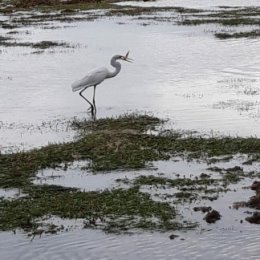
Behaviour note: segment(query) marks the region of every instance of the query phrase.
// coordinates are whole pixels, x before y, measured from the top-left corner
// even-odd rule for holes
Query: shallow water
[[[34,50],[25,47],[7,48],[1,47],[0,106],[0,122],[1,132],[0,141],[2,149],[17,146],[27,149],[29,147],[43,145],[48,142],[61,141],[72,138],[71,132],[61,126],[57,120],[69,120],[75,117],[89,117],[86,103],[78,94],[71,91],[71,83],[85,75],[88,70],[100,66],[109,65],[110,57],[116,53],[124,53],[130,49],[130,56],[136,60],[133,64],[123,64],[121,73],[115,78],[103,82],[97,89],[96,101],[98,110],[97,117],[112,116],[133,111],[148,112],[164,118],[169,118],[177,129],[195,130],[204,133],[214,132],[220,134],[227,134],[245,136],[260,136],[259,88],[260,66],[259,58],[260,48],[260,39],[217,40],[210,32],[219,26],[210,25],[194,27],[176,26],[169,23],[160,23],[148,26],[140,26],[139,22],[126,18],[111,18],[91,22],[63,23],[61,28],[46,31],[40,26],[24,28],[28,33],[19,35],[19,40],[35,42],[45,40],[64,41],[80,47],[66,49],[60,48],[46,50],[41,54],[32,54]],[[47,135],[44,127],[36,128],[44,122],[56,121],[58,130],[48,131]],[[28,124],[36,126],[34,131],[27,131],[26,127]],[[85,94],[92,97],[92,88]]]
[[[129,235],[120,235],[106,234],[96,230],[81,230],[82,224],[81,220],[71,221],[57,219],[56,222],[65,226],[72,226],[72,231],[59,234],[51,237],[44,235],[40,238],[36,236],[30,244],[26,237],[21,234],[14,236],[3,232],[1,237],[6,237],[16,244],[16,253],[5,250],[4,254],[12,256],[20,252],[27,258],[31,259],[35,254],[40,254],[43,259],[82,259],[192,259],[205,259],[209,257],[213,259],[258,259],[260,238],[258,226],[250,224],[244,220],[248,215],[247,208],[232,209],[234,201],[244,201],[255,194],[248,188],[254,180],[246,178],[238,184],[231,185],[229,191],[219,194],[219,198],[213,201],[205,200],[199,200],[181,205],[175,205],[177,209],[187,220],[200,222],[200,227],[193,231],[183,232],[178,231],[161,233],[139,232]],[[40,171],[33,182],[37,184],[52,184],[79,188],[86,191],[110,189],[117,187],[128,187],[126,185],[116,181],[118,178],[132,180],[141,175],[151,175],[172,178],[182,177],[194,178],[204,172],[215,178],[220,175],[207,169],[211,167],[219,167],[225,169],[236,166],[242,167],[245,173],[259,170],[259,162],[251,165],[242,165],[247,158],[241,154],[228,161],[222,161],[210,165],[202,161],[187,161],[179,158],[169,161],[161,161],[155,162],[150,170],[129,171],[93,174],[81,169],[87,163],[83,161],[76,162],[69,166],[66,171],[61,170],[48,170]],[[203,219],[205,214],[193,211],[194,206],[210,206],[220,212],[222,216],[221,220],[213,224],[207,224]],[[151,190],[144,185],[141,191],[150,193],[155,200],[166,200],[171,203],[172,198],[163,198],[165,194],[171,194],[176,190],[154,186]],[[170,240],[169,235],[174,234],[180,235],[174,240]],[[42,249],[43,246],[49,248],[47,252]],[[24,252],[30,249],[30,255]],[[159,197],[154,195],[160,193]]]
[[[64,41],[79,46],[71,49],[58,48],[45,51],[41,54],[32,54],[33,50],[29,48],[0,48],[0,98],[0,152],[16,149],[27,149],[55,142],[71,140],[75,135],[66,122],[76,117],[81,118],[88,117],[86,103],[76,93],[72,93],[70,86],[73,81],[79,79],[90,69],[109,64],[110,57],[116,53],[124,53],[130,48],[130,56],[136,60],[133,64],[123,64],[122,70],[116,78],[105,81],[97,90],[96,102],[98,110],[97,117],[112,116],[130,112],[147,112],[163,118],[169,118],[175,129],[192,130],[208,134],[227,134],[243,136],[260,136],[259,84],[260,70],[260,39],[217,40],[210,31],[219,30],[219,26],[212,25],[189,27],[157,22],[148,26],[141,26],[142,22],[125,18],[106,18],[92,22],[59,23],[51,22],[53,26],[61,26],[53,30],[46,30],[41,26],[20,28],[19,40],[35,42],[45,40]],[[181,236],[172,241],[168,237],[171,233],[138,233],[130,236],[108,234],[95,230],[76,230],[49,236],[35,237],[33,241],[24,234],[18,232],[14,235],[8,232],[0,232],[0,244],[1,256],[5,259],[42,259],[225,259],[259,259],[260,230],[258,226],[238,222],[245,217],[244,209],[235,210],[227,208],[235,201],[246,200],[253,195],[252,191],[239,187],[237,192],[230,191],[212,204],[215,208],[225,213],[224,220],[212,225],[203,224],[200,230],[185,233],[175,232]],[[87,190],[94,190],[115,187],[117,178],[149,174],[164,174],[168,176],[176,172],[182,175],[196,175],[206,171],[207,164],[199,163],[188,163],[180,160],[172,166],[172,162],[159,162],[154,164],[156,170],[117,174],[93,175],[82,173],[76,166],[64,173],[48,170],[39,173],[35,183],[44,183],[78,187]],[[166,0],[139,4],[163,6],[167,4],[195,8],[208,8],[214,6],[227,5],[226,1],[184,1],[170,1]],[[228,2],[229,6],[259,5],[259,1],[232,0]],[[18,195],[16,190],[6,191],[0,189],[0,196],[11,198]],[[193,217],[200,221],[204,216],[200,213],[192,213]],[[234,161],[229,164],[222,163],[222,167],[231,167]],[[185,209],[187,216],[192,212],[191,208]],[[92,90],[88,90],[88,95],[92,96]],[[0,29],[0,34],[8,31]],[[240,185],[250,185],[252,181]],[[256,165],[254,170],[258,169],[260,165]]]
[[[174,232],[180,236],[172,241],[167,237],[172,233],[151,233],[128,235],[121,235],[105,234],[99,231],[91,230],[78,230],[62,233],[57,235],[37,237],[32,241],[20,234],[1,233],[1,239],[0,247],[2,255],[7,259],[35,259],[35,255],[39,259],[47,259],[51,260],[56,259],[177,259],[205,259],[209,258],[214,260],[227,259],[255,260],[259,259],[259,246],[260,240],[259,233],[256,232],[252,234],[252,230],[247,224],[242,230],[232,228],[224,229],[219,229],[214,232],[207,231],[203,232],[196,232],[180,233]]]
[[[219,199],[210,203],[213,208],[220,211],[222,219],[215,224],[208,224],[203,220],[204,214],[191,210],[195,206],[208,206],[210,202],[197,201],[194,203],[180,206],[179,209],[186,219],[192,219],[200,222],[200,227],[194,231],[182,232],[178,231],[161,233],[155,232],[136,232],[132,234],[107,234],[98,230],[86,229],[82,229],[83,224],[82,220],[52,219],[52,223],[62,224],[70,231],[64,231],[55,235],[46,235],[30,237],[18,231],[14,234],[10,232],[0,232],[0,247],[2,259],[35,259],[36,255],[38,259],[179,259],[205,259],[209,258],[214,259],[250,259],[255,260],[259,258],[259,247],[260,239],[258,226],[250,224],[246,221],[240,222],[249,214],[245,214],[246,208],[241,208],[237,210],[230,208],[235,200],[242,201],[255,193],[249,189],[243,189],[241,188],[247,186],[253,181],[245,179],[238,185],[233,185],[236,189],[221,195]],[[168,239],[171,234],[179,235],[173,240]],[[169,162],[162,169],[169,169]],[[193,166],[193,162],[185,165]],[[158,166],[164,163],[159,162]]]
[[[13,199],[23,196],[22,192],[18,189],[6,189],[0,188],[0,198],[7,199]]]
[[[242,165],[246,157],[241,155],[240,156],[236,156],[232,159],[226,162],[220,162],[209,164],[203,161],[195,160],[197,161],[188,161],[181,158],[175,157],[174,160],[151,162],[148,169],[125,171],[117,171],[101,172],[93,174],[91,171],[84,168],[88,165],[88,161],[76,161],[71,164],[66,166],[66,170],[64,170],[64,165],[60,165],[59,169],[45,169],[39,171],[33,181],[34,184],[41,185],[47,184],[50,185],[60,185],[66,187],[72,187],[80,189],[84,191],[92,191],[110,189],[122,186],[122,180],[127,180],[131,181],[140,176],[146,176],[153,175],[159,177],[174,179],[179,178],[189,178],[193,179],[203,173],[210,175],[213,178],[219,179],[220,177],[218,172],[211,171],[210,168],[217,167],[221,169],[226,169],[238,166],[242,168],[245,173],[253,172],[257,172],[260,166],[258,162],[251,165]]]
[[[109,64],[110,56],[116,53],[124,53],[130,48],[131,55],[136,61],[132,64],[124,64],[121,73],[115,78],[105,81],[97,89],[96,101],[98,110],[97,117],[110,116],[134,111],[145,112],[150,112],[158,116],[171,119],[175,128],[194,130],[208,133],[212,131],[227,134],[246,136],[251,135],[259,136],[260,128],[259,120],[260,116],[258,100],[259,94],[258,88],[260,72],[259,54],[260,44],[259,40],[243,40],[221,41],[217,40],[210,34],[204,33],[205,27],[180,27],[168,24],[144,27],[132,22],[122,25],[116,24],[114,20],[108,20],[91,23],[80,23],[76,28],[71,27],[60,30],[43,30],[35,28],[31,34],[23,36],[27,40],[39,41],[44,40],[60,40],[83,44],[88,47],[65,50],[46,51],[42,54],[30,55],[30,48],[7,48],[1,55],[1,67],[4,75],[0,79],[1,83],[0,94],[3,98],[0,107],[0,116],[2,123],[1,145],[7,147],[23,143],[23,147],[42,145],[55,140],[60,142],[71,135],[63,130],[49,132],[49,137],[45,138],[44,127],[29,134],[18,125],[40,125],[44,122],[50,122],[59,118],[66,120],[76,117],[88,117],[86,102],[75,93],[71,92],[70,83],[83,76],[89,69],[102,65]],[[85,92],[91,97],[92,88]],[[13,125],[13,128],[6,129],[5,125]]]
[[[132,64],[123,64],[121,73],[115,78],[103,82],[97,89],[96,99],[98,112],[96,117],[111,116],[134,111],[153,113],[157,116],[170,119],[177,129],[195,130],[204,133],[214,133],[245,136],[260,135],[259,88],[260,64],[259,60],[260,44],[258,39],[246,39],[219,41],[209,31],[217,27],[213,25],[194,27],[177,26],[167,23],[159,23],[158,25],[140,26],[138,21],[133,21],[126,18],[112,18],[89,22],[71,23],[59,29],[45,30],[40,26],[25,28],[30,33],[18,35],[20,40],[35,42],[45,40],[65,41],[80,47],[67,49],[61,48],[45,50],[43,54],[31,54],[34,50],[24,47],[2,48],[0,66],[2,71],[0,79],[1,88],[0,119],[1,134],[0,139],[2,149],[18,146],[24,149],[45,144],[49,142],[62,141],[71,139],[73,133],[66,128],[62,122],[77,117],[89,117],[86,102],[76,93],[72,93],[70,84],[81,77],[90,69],[109,64],[110,57],[116,53],[124,53],[131,49],[131,56],[136,61]],[[27,125],[34,125],[34,131],[27,131]],[[58,130],[44,127],[53,123]],[[85,92],[87,96],[92,96],[92,88]]]

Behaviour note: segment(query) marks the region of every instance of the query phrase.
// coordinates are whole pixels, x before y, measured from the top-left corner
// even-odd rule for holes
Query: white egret
[[[130,62],[134,61],[132,59],[128,58],[129,52],[129,50],[125,56],[121,55],[114,55],[111,59],[111,66],[115,68],[115,70],[111,72],[106,67],[102,67],[91,71],[83,78],[82,79],[77,81],[72,84],[72,88],[73,92],[78,91],[80,90],[79,95],[83,98],[89,103],[92,114],[93,114],[94,109],[96,110],[95,100],[95,96],[96,86],[98,85],[105,80],[105,79],[114,77],[119,73],[121,69],[121,64],[116,60],[121,60]],[[83,92],[88,88],[93,86],[94,88],[93,99],[93,103],[91,103],[84,95],[83,97]]]

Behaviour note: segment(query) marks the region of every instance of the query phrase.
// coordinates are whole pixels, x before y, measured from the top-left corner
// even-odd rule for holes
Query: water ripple
[[[181,233],[179,237],[174,240],[170,240],[167,234],[155,233],[128,235],[116,235],[106,234],[99,231],[90,230],[76,231],[61,234],[54,236],[47,236],[40,238],[35,238],[31,243],[28,238],[21,234],[13,235],[9,233],[0,233],[1,242],[0,245],[2,259],[35,259],[36,255],[38,259],[47,259],[51,260],[70,259],[165,259],[194,259],[209,258],[213,260],[226,259],[256,260],[259,259],[259,254],[260,232],[253,227],[242,230],[228,230],[214,229],[211,231],[200,234],[196,232]]]

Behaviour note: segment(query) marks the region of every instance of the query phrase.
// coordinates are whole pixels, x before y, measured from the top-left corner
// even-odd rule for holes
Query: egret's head
[[[133,62],[133,59],[132,59],[128,57],[129,55],[129,50],[124,57],[123,55],[122,57],[122,54],[119,58],[119,59],[129,62]]]

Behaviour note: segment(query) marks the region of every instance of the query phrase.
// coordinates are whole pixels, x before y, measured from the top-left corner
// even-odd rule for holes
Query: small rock
[[[218,196],[211,196],[213,197],[208,197],[208,200],[213,201],[218,199]]]
[[[200,176],[200,178],[210,178],[210,175],[209,175],[205,173],[201,173]]]
[[[227,170],[225,171],[234,172],[239,172],[237,171],[242,172],[243,170],[243,168],[239,166],[235,166],[235,167],[225,169]]]
[[[211,167],[206,170],[208,170],[216,172],[222,172],[223,169],[219,167],[215,166],[213,167]]]
[[[255,196],[250,197],[249,201],[247,203],[248,206],[252,208],[259,209],[260,209],[260,193],[259,193]]]
[[[239,202],[235,202],[233,203],[233,207],[234,209],[238,209],[242,207],[246,207],[247,206],[247,202],[243,201]]]
[[[204,218],[204,220],[208,223],[215,223],[216,221],[221,219],[221,216],[219,212],[215,210],[210,211],[212,212],[208,212]]]
[[[247,221],[250,223],[256,224],[260,224],[260,212],[253,212],[255,213],[251,216],[246,218],[246,222]]]
[[[168,237],[172,240],[180,236],[173,234]]]
[[[248,214],[252,215],[253,213],[253,212],[246,210],[248,211],[244,211],[245,214]]]
[[[197,212],[198,211],[200,211],[204,213],[209,212],[212,208],[209,206],[203,206],[199,207],[194,207],[193,210]]]
[[[252,185],[251,186],[252,191],[253,190],[260,191],[260,181],[254,181]]]

